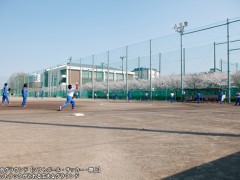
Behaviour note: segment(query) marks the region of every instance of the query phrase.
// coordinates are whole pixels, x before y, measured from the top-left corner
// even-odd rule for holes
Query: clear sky
[[[109,50],[174,33],[172,25],[179,22],[188,21],[191,29],[203,26],[230,18],[240,17],[240,0],[0,0],[0,81],[2,85],[12,73],[19,72],[31,72],[35,71],[66,62],[66,57],[71,56],[76,59]]]

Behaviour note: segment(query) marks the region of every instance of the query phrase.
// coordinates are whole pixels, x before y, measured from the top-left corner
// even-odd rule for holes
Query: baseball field
[[[75,99],[76,105],[76,111],[72,111],[70,106],[58,111],[59,106],[64,103],[65,99],[52,99],[48,98],[40,99],[29,98],[26,108],[21,107],[21,98],[12,97],[10,105],[0,105],[0,127],[1,131],[0,148],[0,179],[13,177],[31,179],[36,175],[42,179],[53,177],[57,179],[86,179],[137,180],[142,179],[146,180],[167,179],[240,179],[240,107],[232,104],[203,103],[199,105],[195,103],[174,103],[154,101],[141,101],[99,100]]]

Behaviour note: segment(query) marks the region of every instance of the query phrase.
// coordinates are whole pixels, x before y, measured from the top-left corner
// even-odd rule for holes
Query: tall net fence
[[[205,94],[216,94],[219,89],[225,90],[226,95],[229,88],[228,81],[230,81],[231,88],[230,92],[233,96],[239,85],[228,78],[228,74],[232,75],[239,72],[240,54],[240,18],[235,18],[195,29],[188,30],[188,26],[181,34],[177,32],[171,35],[149,40],[131,45],[82,58],[71,58],[66,61],[66,64],[59,65],[35,72],[19,74],[12,83],[15,95],[20,96],[23,83],[29,83],[29,96],[40,97],[66,97],[67,84],[72,84],[76,90],[76,96],[83,98],[130,99],[145,99],[168,100],[170,92],[174,91],[177,98],[181,99],[182,93],[191,96],[199,89]]]

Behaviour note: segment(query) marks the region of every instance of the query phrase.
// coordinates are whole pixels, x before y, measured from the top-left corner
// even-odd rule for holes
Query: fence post
[[[94,54],[92,57],[92,99],[94,99]]]
[[[160,78],[161,70],[161,53],[159,53],[159,76]]]
[[[109,101],[109,95],[110,97],[109,90],[109,60],[110,62],[109,50],[107,54],[108,58],[107,61],[108,61],[107,65],[108,65],[107,69],[108,67],[108,71],[107,84],[107,90],[108,96],[107,97]]]
[[[82,60],[80,57],[80,70],[79,75],[80,75],[79,80],[80,82],[79,81],[80,87],[80,94],[79,95],[81,99],[82,95]]]
[[[152,100],[152,65],[151,52],[151,38],[150,40],[150,100]]]
[[[216,72],[216,42],[214,42],[214,72]]]
[[[126,91],[127,101],[128,99],[128,46],[126,46]]]
[[[183,48],[183,76],[185,76],[185,48]],[[184,92],[183,91],[183,93],[184,93]]]
[[[231,82],[230,77],[230,65],[229,50],[229,21],[227,18],[227,59],[228,63],[227,61],[228,65],[228,103],[231,103],[231,83],[230,80]]]
[[[138,57],[138,72],[137,70],[138,74],[138,79],[140,79],[139,76],[140,78],[139,72],[140,74],[140,57]]]

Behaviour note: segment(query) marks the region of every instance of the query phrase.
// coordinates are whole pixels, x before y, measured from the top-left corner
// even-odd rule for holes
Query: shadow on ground
[[[166,180],[179,180],[183,179],[190,180],[198,180],[202,179],[217,180],[227,179],[232,180],[239,180],[240,178],[240,151],[238,152],[230,155],[216,160],[193,168],[174,175],[173,175],[163,179]]]
[[[83,125],[65,124],[46,123],[40,122],[35,122],[19,121],[1,120],[0,119],[0,123],[4,123],[23,124],[35,125],[54,126],[70,127],[77,128],[83,128],[102,129],[118,130],[129,131],[133,131],[152,132],[166,133],[175,134],[183,134],[194,135],[211,136],[215,136],[232,137],[240,137],[240,134],[234,134],[220,133],[216,133],[198,132],[180,131],[162,130],[151,129],[139,128],[131,128],[123,127],[99,126]]]

